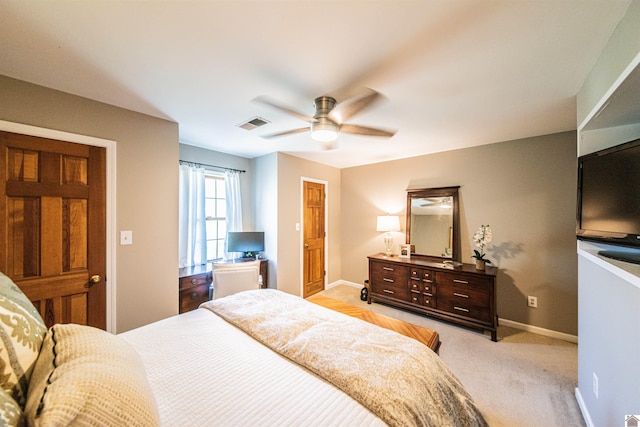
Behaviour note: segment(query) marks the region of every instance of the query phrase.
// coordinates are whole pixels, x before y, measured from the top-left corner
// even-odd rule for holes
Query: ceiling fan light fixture
[[[324,123],[312,123],[312,129],[311,136],[315,141],[322,142],[329,142],[337,140],[337,127],[334,123],[330,122],[326,122]]]

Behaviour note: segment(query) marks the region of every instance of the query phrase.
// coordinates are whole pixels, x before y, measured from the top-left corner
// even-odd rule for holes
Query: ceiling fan
[[[316,114],[311,117],[275,102],[268,98],[263,96],[255,98],[254,101],[258,102],[285,112],[309,123],[306,127],[299,128],[261,136],[270,139],[310,131],[312,139],[326,144],[336,140],[338,132],[367,136],[386,137],[392,137],[396,132],[387,130],[352,124],[343,123],[361,111],[371,106],[383,96],[373,89],[365,88],[357,96],[336,104],[336,99],[330,96],[321,96],[316,98],[314,102]]]

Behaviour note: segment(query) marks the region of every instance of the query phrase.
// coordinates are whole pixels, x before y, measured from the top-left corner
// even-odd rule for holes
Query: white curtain
[[[226,208],[226,215],[227,231],[243,231],[242,216],[241,191],[240,188],[240,171],[225,171],[225,186]],[[225,258],[229,259],[232,255],[225,250]]]
[[[179,268],[203,264],[207,263],[207,254],[205,204],[205,168],[186,165],[180,165],[179,174]]]

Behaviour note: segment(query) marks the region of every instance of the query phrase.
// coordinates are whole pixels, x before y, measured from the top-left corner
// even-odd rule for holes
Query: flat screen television
[[[264,251],[264,232],[228,232],[226,241],[227,247],[227,252],[237,252],[242,253],[242,258],[256,258],[259,252]]]
[[[577,234],[578,239],[591,241],[636,249],[599,251],[600,255],[629,262],[640,263],[640,139],[579,157],[578,162]]]

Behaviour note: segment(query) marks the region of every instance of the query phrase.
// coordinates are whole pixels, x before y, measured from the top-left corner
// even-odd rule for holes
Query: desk
[[[187,312],[196,309],[202,303],[210,300],[210,291],[212,284],[212,264],[208,263],[202,265],[187,267],[179,269],[179,313]],[[262,276],[262,288],[268,288],[268,259],[261,259],[260,268],[260,273]],[[219,261],[215,263],[234,263],[252,261],[255,259],[249,258],[240,258],[231,260]]]

